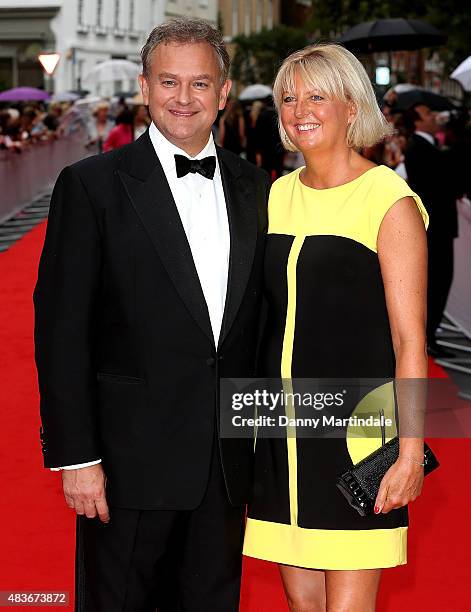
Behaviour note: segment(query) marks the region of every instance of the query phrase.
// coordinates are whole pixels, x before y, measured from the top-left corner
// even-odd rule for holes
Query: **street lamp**
[[[48,85],[51,86],[52,84],[52,76],[57,66],[61,56],[59,53],[52,52],[54,53],[44,53],[38,55],[38,59],[44,71],[48,78]]]

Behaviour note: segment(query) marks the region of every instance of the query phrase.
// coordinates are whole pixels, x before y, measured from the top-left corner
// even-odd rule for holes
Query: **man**
[[[223,109],[232,82],[228,81],[229,58],[220,33],[200,19],[177,19],[155,27],[142,51],[143,71],[139,81],[153,121],[149,130],[133,144],[103,156],[89,158],[63,170],[56,184],[34,298],[36,307],[36,354],[41,395],[42,439],[46,467],[61,468],[66,503],[77,512],[76,609],[82,611],[152,611],[168,578],[170,558],[178,564],[170,579],[178,582],[169,610],[230,612],[238,609],[244,512],[250,489],[252,448],[249,440],[218,439],[218,378],[252,376],[259,311],[268,186],[266,174],[230,153],[215,147],[210,131],[218,110]]]
[[[436,331],[441,321],[446,304],[453,276],[453,241],[457,234],[456,188],[447,155],[437,147],[434,136],[438,128],[435,112],[424,104],[417,104],[409,113],[415,131],[408,144],[405,155],[405,164],[409,185],[422,199],[430,215],[430,225],[427,233],[428,247],[428,297],[427,338],[429,354],[435,357],[446,357],[450,354],[437,344]]]

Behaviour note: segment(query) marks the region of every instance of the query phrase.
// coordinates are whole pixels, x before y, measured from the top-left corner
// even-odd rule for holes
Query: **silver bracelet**
[[[425,462],[421,462],[416,460],[409,456],[406,456],[406,458],[410,460],[412,462],[423,467],[425,467]]]

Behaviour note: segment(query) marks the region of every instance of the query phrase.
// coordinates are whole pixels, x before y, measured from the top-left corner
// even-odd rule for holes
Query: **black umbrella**
[[[406,92],[397,94],[396,103],[393,107],[393,109],[402,110],[407,110],[417,105],[422,104],[427,106],[434,111],[439,111],[453,110],[455,107],[446,97],[427,90],[420,89],[416,89]]]
[[[432,25],[419,20],[411,19],[397,18],[393,19],[383,19],[357,24],[342,34],[338,41],[351,50],[365,53],[400,50],[413,50],[445,44],[447,37]]]

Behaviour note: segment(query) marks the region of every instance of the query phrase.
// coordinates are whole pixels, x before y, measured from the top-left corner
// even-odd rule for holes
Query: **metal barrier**
[[[471,340],[471,277],[470,272],[471,250],[471,202],[468,198],[464,198],[458,202],[458,213],[459,235],[454,244],[454,276],[446,308],[445,313],[460,329],[467,338]]]
[[[0,150],[0,223],[4,222],[27,204],[43,191],[52,186],[61,170],[66,166],[90,155],[90,151],[85,148],[85,134],[81,131],[77,131],[73,135],[61,137],[56,140],[44,141],[38,141],[18,154],[10,150]]]

